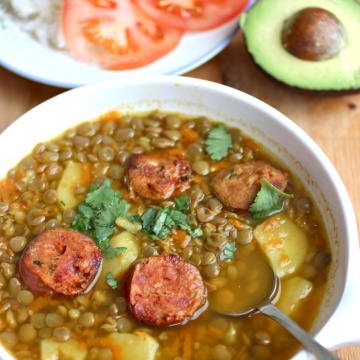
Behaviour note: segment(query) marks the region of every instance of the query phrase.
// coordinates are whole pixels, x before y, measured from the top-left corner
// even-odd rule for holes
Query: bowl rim
[[[47,111],[55,105],[60,107],[64,104],[76,105],[73,98],[78,99],[85,99],[88,95],[119,88],[143,87],[152,85],[170,87],[179,86],[211,92],[218,95],[238,99],[260,112],[268,114],[279,126],[284,127],[301,141],[301,145],[306,146],[313,155],[323,166],[330,181],[330,186],[334,188],[341,207],[338,212],[344,215],[342,220],[344,225],[346,235],[344,263],[341,264],[344,275],[342,279],[341,290],[333,313],[314,337],[324,345],[332,349],[360,343],[360,338],[354,326],[360,323],[360,310],[354,308],[354,299],[360,300],[360,289],[356,282],[357,273],[360,273],[360,254],[356,218],[349,195],[340,176],[335,168],[323,151],[308,134],[290,119],[266,103],[254,97],[239,90],[211,81],[180,76],[158,75],[154,76],[141,76],[129,78],[112,80],[95,84],[88,85],[69,90],[42,103],[24,114],[6,128],[0,135],[0,151],[6,139],[13,138],[30,119],[34,119],[37,115]],[[297,360],[305,356],[302,351],[293,358]],[[334,329],[341,326],[343,330],[334,334]],[[96,115],[89,113],[89,119]],[[100,115],[104,111],[98,111]],[[354,317],[358,320],[354,322]]]

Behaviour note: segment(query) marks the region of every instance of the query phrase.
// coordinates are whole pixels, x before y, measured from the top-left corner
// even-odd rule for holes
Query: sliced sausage
[[[219,171],[212,181],[212,185],[213,191],[216,196],[223,204],[235,209],[247,210],[254,201],[261,184],[261,179],[265,178],[273,185],[283,192],[287,185],[287,178],[285,174],[279,170],[264,162],[260,161],[254,161],[252,162],[235,164],[231,169],[223,169]]]
[[[32,290],[38,292],[52,291],[58,293],[66,295],[72,295],[81,293],[85,291],[95,278],[98,273],[102,259],[101,251],[90,238],[80,233],[70,229],[57,229],[45,232],[36,237],[25,249],[19,262],[19,272],[25,283]]]
[[[136,318],[141,321],[153,325],[162,326],[183,323],[196,316],[205,308],[206,300],[206,289],[199,271],[195,266],[176,255],[170,254],[162,254],[162,255],[151,257],[141,261],[136,266],[126,282],[127,292],[126,296],[128,300],[130,309]]]
[[[151,199],[165,199],[170,197],[185,190],[189,187],[191,173],[190,166],[186,158],[181,154],[170,153],[167,151],[156,151],[146,154],[134,154],[129,160],[127,167],[127,172],[130,191],[134,191],[141,196]]]

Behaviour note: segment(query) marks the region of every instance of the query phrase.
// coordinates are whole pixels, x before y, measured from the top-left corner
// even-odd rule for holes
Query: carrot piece
[[[1,199],[6,202],[10,202],[13,201],[14,196],[17,194],[17,190],[14,184],[10,181],[6,179],[4,179],[0,181],[0,199]]]
[[[253,151],[259,151],[259,149],[260,149],[258,144],[253,141],[252,139],[246,139],[244,143],[244,147],[246,147]]]
[[[91,182],[92,177],[91,170],[91,164],[89,163],[84,163],[83,166],[83,172],[82,181],[84,186],[88,186]]]
[[[231,168],[232,165],[233,164],[227,161],[218,161],[210,166],[210,172],[216,172],[222,169],[226,169]]]
[[[213,337],[217,339],[221,339],[224,338],[224,333],[219,330],[219,329],[212,326],[210,326],[209,329],[209,334],[213,336]]]
[[[171,346],[171,350],[173,353],[174,354],[179,354],[180,346],[180,338],[177,336],[176,336]]]
[[[188,359],[192,358],[193,348],[193,333],[191,328],[187,328],[184,332],[183,354],[183,356],[184,359]]]
[[[171,235],[171,236],[174,241],[175,245],[176,245],[182,248],[186,246],[186,245],[190,239],[190,237],[187,233],[187,232],[181,229],[178,229],[178,230]]]
[[[113,341],[113,339],[106,337],[98,337],[87,341],[88,346],[106,347],[109,347]]]
[[[180,131],[181,134],[185,141],[190,143],[196,141],[199,137],[199,135],[193,130],[189,128],[182,128]]]
[[[30,308],[34,313],[36,313],[42,309],[47,306],[56,306],[60,304],[60,302],[61,301],[52,299],[45,295],[46,296],[41,296],[37,298],[31,303]]]
[[[199,184],[203,181],[201,176],[200,175],[196,175],[193,177],[193,181],[195,184]]]
[[[105,122],[108,121],[117,120],[121,117],[121,113],[119,111],[113,110],[115,111],[110,111],[105,114],[101,116],[101,121]]]
[[[113,360],[121,360],[121,349],[120,345],[117,345],[111,348],[111,349],[113,357]]]
[[[169,155],[176,156],[183,156],[184,154],[183,150],[176,148],[172,148],[168,150],[167,150]]]

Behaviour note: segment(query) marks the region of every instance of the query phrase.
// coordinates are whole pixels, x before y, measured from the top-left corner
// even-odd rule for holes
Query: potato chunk
[[[269,218],[255,228],[253,234],[261,249],[264,252],[277,276],[281,278],[296,273],[304,261],[308,248],[308,241],[305,234],[293,221],[286,217],[282,212]]]
[[[108,336],[113,339],[113,341],[110,346],[111,348],[118,347],[120,355],[120,360],[154,360],[156,355],[157,350],[159,345],[156,340],[146,333],[144,332],[138,331],[134,334],[122,333],[112,333]]]
[[[286,314],[289,315],[297,310],[303,299],[304,299],[309,295],[312,290],[313,286],[311,282],[299,276],[294,277],[290,278],[283,281],[281,287],[281,294],[276,306]]]
[[[80,184],[82,184],[83,174],[83,164],[71,161],[66,167],[64,171],[61,179],[58,186],[57,191],[58,198],[61,203],[67,208],[74,208],[78,205],[79,201],[75,194],[76,187]]]
[[[41,360],[57,360],[61,359],[74,360],[84,360],[87,355],[87,351],[86,347],[79,346],[79,342],[73,339],[69,339],[68,341],[64,342],[58,342],[50,338],[46,339],[42,339],[40,347],[41,347]]]
[[[125,247],[127,250],[118,257],[112,259],[108,259],[104,258],[103,263],[102,270],[98,281],[98,285],[105,286],[107,287],[105,279],[107,273],[110,272],[115,278],[122,274],[126,272],[132,264],[137,258],[140,250],[138,240],[136,236],[127,231],[124,231],[120,233],[115,235],[111,238],[109,242],[112,247]]]

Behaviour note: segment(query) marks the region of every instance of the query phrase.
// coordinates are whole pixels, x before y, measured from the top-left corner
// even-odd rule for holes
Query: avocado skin
[[[360,3],[355,0],[258,0],[248,11],[241,16],[240,23],[246,49],[254,64],[269,78],[276,83],[281,85],[287,89],[301,93],[322,96],[337,96],[360,93],[360,49],[358,37],[360,33]],[[348,45],[338,57],[330,61],[315,62],[298,59],[286,51],[281,44],[281,36],[282,24],[291,16],[301,9],[309,7],[319,7],[329,11],[338,17],[339,13],[338,7],[342,7],[340,19],[348,33]],[[272,64],[267,64],[269,52],[273,54],[269,57],[277,60]],[[285,66],[290,73],[290,80],[286,76],[286,71],[281,71]],[[331,84],[328,78],[336,78],[336,84]],[[343,82],[338,81],[342,75],[344,77]],[[309,81],[304,81],[305,76]],[[282,9],[286,9],[282,14]],[[270,26],[275,23],[275,27]],[[344,58],[346,66],[344,68]],[[321,82],[325,78],[325,83]],[[279,17],[277,13],[281,13]]]

